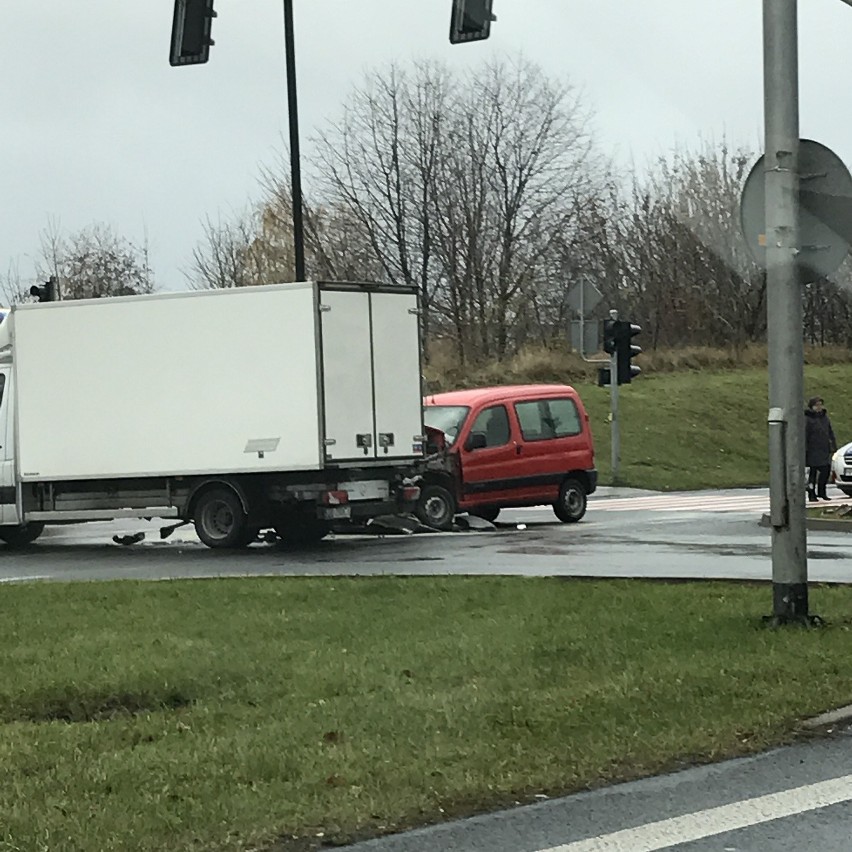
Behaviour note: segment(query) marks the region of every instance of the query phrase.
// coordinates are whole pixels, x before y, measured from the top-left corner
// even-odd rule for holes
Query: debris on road
[[[121,535],[114,535],[112,539],[116,544],[127,546],[140,542],[145,539],[146,535],[145,532],[139,532],[134,534],[119,536]]]

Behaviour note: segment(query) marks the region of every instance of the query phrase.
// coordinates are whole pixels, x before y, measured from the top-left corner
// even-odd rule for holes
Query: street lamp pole
[[[293,0],[284,0],[285,48],[289,122],[289,138],[291,169],[291,180],[295,277],[296,281],[305,281],[304,239],[299,137],[295,54],[293,12]]]

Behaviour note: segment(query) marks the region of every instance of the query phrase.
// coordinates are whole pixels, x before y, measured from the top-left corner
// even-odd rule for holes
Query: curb
[[[852,533],[852,520],[838,520],[828,519],[806,518],[806,529],[817,531],[829,531],[847,533]],[[771,527],[770,517],[768,513],[764,513],[759,522],[760,527],[768,528]]]
[[[847,705],[817,716],[803,720],[800,724],[801,727],[811,730],[818,729],[839,724],[852,723],[852,705]]]
[[[852,532],[852,521],[837,520],[829,519],[819,519],[815,518],[806,520],[806,529],[841,532]]]

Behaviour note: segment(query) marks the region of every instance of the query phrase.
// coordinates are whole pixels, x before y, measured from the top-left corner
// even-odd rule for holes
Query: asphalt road
[[[791,852],[808,849],[844,852],[852,847],[852,734],[843,730],[826,739],[813,740],[763,754],[605,788],[472,819],[455,822],[341,848],[340,852],[559,852],[651,852],[664,849],[685,852]]]
[[[676,578],[771,579],[770,533],[757,522],[768,506],[767,489],[661,494],[604,489],[592,498],[585,519],[574,526],[558,523],[549,508],[503,511],[496,529],[439,534],[368,536],[338,536],[310,548],[294,549],[257,543],[239,554],[212,551],[200,545],[189,526],[160,541],[157,522],[123,522],[52,528],[33,546],[23,551],[0,550],[0,582],[35,580],[155,579],[222,576],[280,575],[493,574]],[[852,583],[852,555],[847,534],[835,532],[809,533],[809,576],[812,581]],[[126,547],[112,543],[113,534],[147,531],[143,542]]]

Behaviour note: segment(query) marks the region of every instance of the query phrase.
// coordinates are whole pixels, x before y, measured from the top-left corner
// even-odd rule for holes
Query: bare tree
[[[3,297],[4,305],[8,306],[23,301],[26,297],[29,289],[24,280],[21,274],[19,265],[17,261],[10,261],[6,272],[0,276],[0,291]]]
[[[356,226],[364,247],[369,249],[375,262],[369,265],[385,282],[420,288],[423,326],[426,337],[430,332],[435,281],[430,266],[434,254],[430,204],[435,190],[435,176],[440,150],[442,127],[448,108],[449,73],[435,64],[415,64],[410,72],[393,65],[385,72],[372,72],[347,99],[341,120],[331,126],[317,138],[319,185],[334,210]]]
[[[501,358],[520,342],[536,335],[544,341],[554,333],[551,307],[558,292],[564,301],[568,262],[579,260],[580,246],[595,228],[595,216],[608,183],[608,164],[596,151],[589,130],[589,117],[578,94],[569,85],[548,79],[536,66],[522,60],[489,66],[485,75],[476,75],[478,89],[471,85],[454,128],[457,143],[451,146],[450,167],[438,197],[441,201],[442,245],[451,249],[443,260],[455,302],[468,301],[466,325],[473,321],[478,333],[474,356]]]
[[[596,154],[588,131],[588,117],[577,94],[567,85],[549,80],[534,64],[521,59],[479,68],[457,81],[444,66],[421,63],[408,72],[395,66],[384,72],[373,72],[347,100],[342,120],[319,137],[319,165],[324,193],[346,207],[360,224],[387,282],[420,288],[425,333],[440,332],[454,337],[459,358],[502,357],[516,344],[516,332],[526,333],[536,314],[530,310],[542,287],[552,286],[553,257],[566,244],[559,238],[570,230],[595,193],[606,165]]]
[[[303,203],[308,274],[323,279],[373,280],[420,289],[425,348],[433,338],[450,339],[461,362],[503,358],[525,344],[564,343],[572,316],[567,293],[571,284],[589,276],[605,294],[604,306],[617,307],[640,321],[654,346],[742,344],[764,338],[766,325],[765,275],[747,251],[739,225],[739,199],[752,153],[724,142],[676,152],[623,179],[597,149],[590,131],[590,116],[579,94],[567,83],[549,78],[536,65],[520,58],[480,67],[459,78],[435,63],[371,72],[347,98],[340,121],[329,125],[317,140],[315,195]],[[264,170],[260,202],[230,222],[205,223],[205,242],[194,250],[192,286],[225,287],[293,279],[292,204],[285,162]],[[852,275],[848,266],[832,281],[815,282],[804,287],[806,332],[812,342],[836,342],[849,339]]]
[[[383,280],[381,264],[371,249],[368,235],[362,222],[348,206],[334,199],[313,204],[305,194],[302,199],[306,269],[309,277],[320,280],[361,281],[374,281]],[[261,184],[263,191],[262,207],[270,232],[274,232],[292,254],[293,239],[292,196],[288,170],[282,158],[275,166],[263,170]]]
[[[193,289],[236,287],[294,281],[295,271],[292,224],[292,207],[289,184],[270,170],[265,170],[262,177],[263,196],[256,206],[228,221],[207,219],[203,225],[204,237],[193,250],[191,267],[184,275]],[[370,249],[362,224],[345,205],[334,203],[312,206],[305,202],[303,210],[306,268],[309,277],[321,280],[381,281],[381,266]]]
[[[154,286],[147,241],[137,244],[115,233],[109,225],[96,223],[66,237],[62,236],[57,221],[51,220],[41,235],[41,253],[36,263],[36,275],[42,279],[52,276],[59,278],[63,299],[97,298],[153,292]]]
[[[238,287],[273,283],[294,280],[294,265],[290,222],[283,213],[277,200],[273,198],[258,204],[228,221],[213,222],[209,217],[203,225],[205,239],[193,249],[191,269],[185,274],[191,287],[197,289]]]
[[[634,177],[631,191],[615,225],[621,250],[619,254],[618,295],[623,305],[644,318],[653,346],[669,346],[687,343],[710,345],[740,344],[761,338],[765,330],[765,276],[747,251],[739,222],[739,200],[752,153],[744,149],[733,149],[724,141],[719,146],[703,142],[697,152],[677,151],[668,158],[660,158],[644,178]]]

